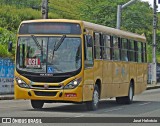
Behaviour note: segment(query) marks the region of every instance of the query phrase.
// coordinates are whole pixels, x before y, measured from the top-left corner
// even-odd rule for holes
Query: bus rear
[[[32,21],[26,21],[22,22],[19,28],[18,34],[18,38],[16,54],[16,65],[14,86],[15,92],[15,99],[30,99],[33,108],[41,108],[45,102],[82,102],[83,88],[83,71],[82,73],[83,66],[82,57],[83,53],[82,52],[83,48],[82,40],[83,36],[82,32],[81,23],[79,22],[69,22],[65,20],[61,21],[61,20],[56,21],[56,20],[34,20]]]

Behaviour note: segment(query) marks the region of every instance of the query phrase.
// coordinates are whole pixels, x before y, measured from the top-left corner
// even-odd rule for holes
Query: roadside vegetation
[[[49,18],[61,18],[74,19],[83,20],[104,25],[111,27],[116,27],[116,23],[117,7],[118,4],[124,4],[130,0],[49,0]],[[40,19],[41,17],[41,0],[1,0],[0,3],[0,57],[5,57],[14,58],[15,49],[16,45],[16,35],[18,27],[21,21],[25,20]],[[139,1],[123,10],[122,17],[121,29],[140,34],[144,34],[146,36],[148,44],[147,48],[148,50],[148,62],[152,62],[152,30],[153,14],[153,10],[147,2],[143,2]],[[160,20],[157,26],[157,61],[160,62]],[[13,50],[10,54],[7,50],[9,40],[13,42]],[[160,13],[158,13],[158,19],[160,19]]]

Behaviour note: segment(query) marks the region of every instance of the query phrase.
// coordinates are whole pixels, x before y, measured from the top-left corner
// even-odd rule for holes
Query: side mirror
[[[9,41],[8,46],[8,52],[11,52],[12,50],[12,41]]]

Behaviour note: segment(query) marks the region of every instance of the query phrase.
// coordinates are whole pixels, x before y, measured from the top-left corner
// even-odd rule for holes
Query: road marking
[[[85,115],[76,115],[78,116],[64,118],[63,120],[67,120],[75,118],[83,117]]]
[[[79,116],[74,116],[77,117],[83,117],[85,115],[77,115]]]
[[[150,102],[145,102],[147,103],[139,104],[141,106],[146,105],[152,103]]]
[[[25,105],[20,105],[16,106],[12,106],[2,107],[4,106],[0,107],[0,109],[1,109],[14,108],[20,109],[18,108],[21,107],[25,107],[26,109]]]
[[[113,109],[105,111],[105,112],[109,112],[121,110],[123,108],[116,108],[118,109]]]

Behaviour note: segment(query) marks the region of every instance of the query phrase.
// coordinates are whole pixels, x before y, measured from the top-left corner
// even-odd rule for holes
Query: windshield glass
[[[79,38],[65,37],[64,39],[60,39],[64,36],[56,37],[45,37],[29,36],[27,37],[19,37],[18,41],[17,60],[17,68],[22,71],[28,72],[39,73],[63,73],[75,71],[81,68],[81,39]]]

